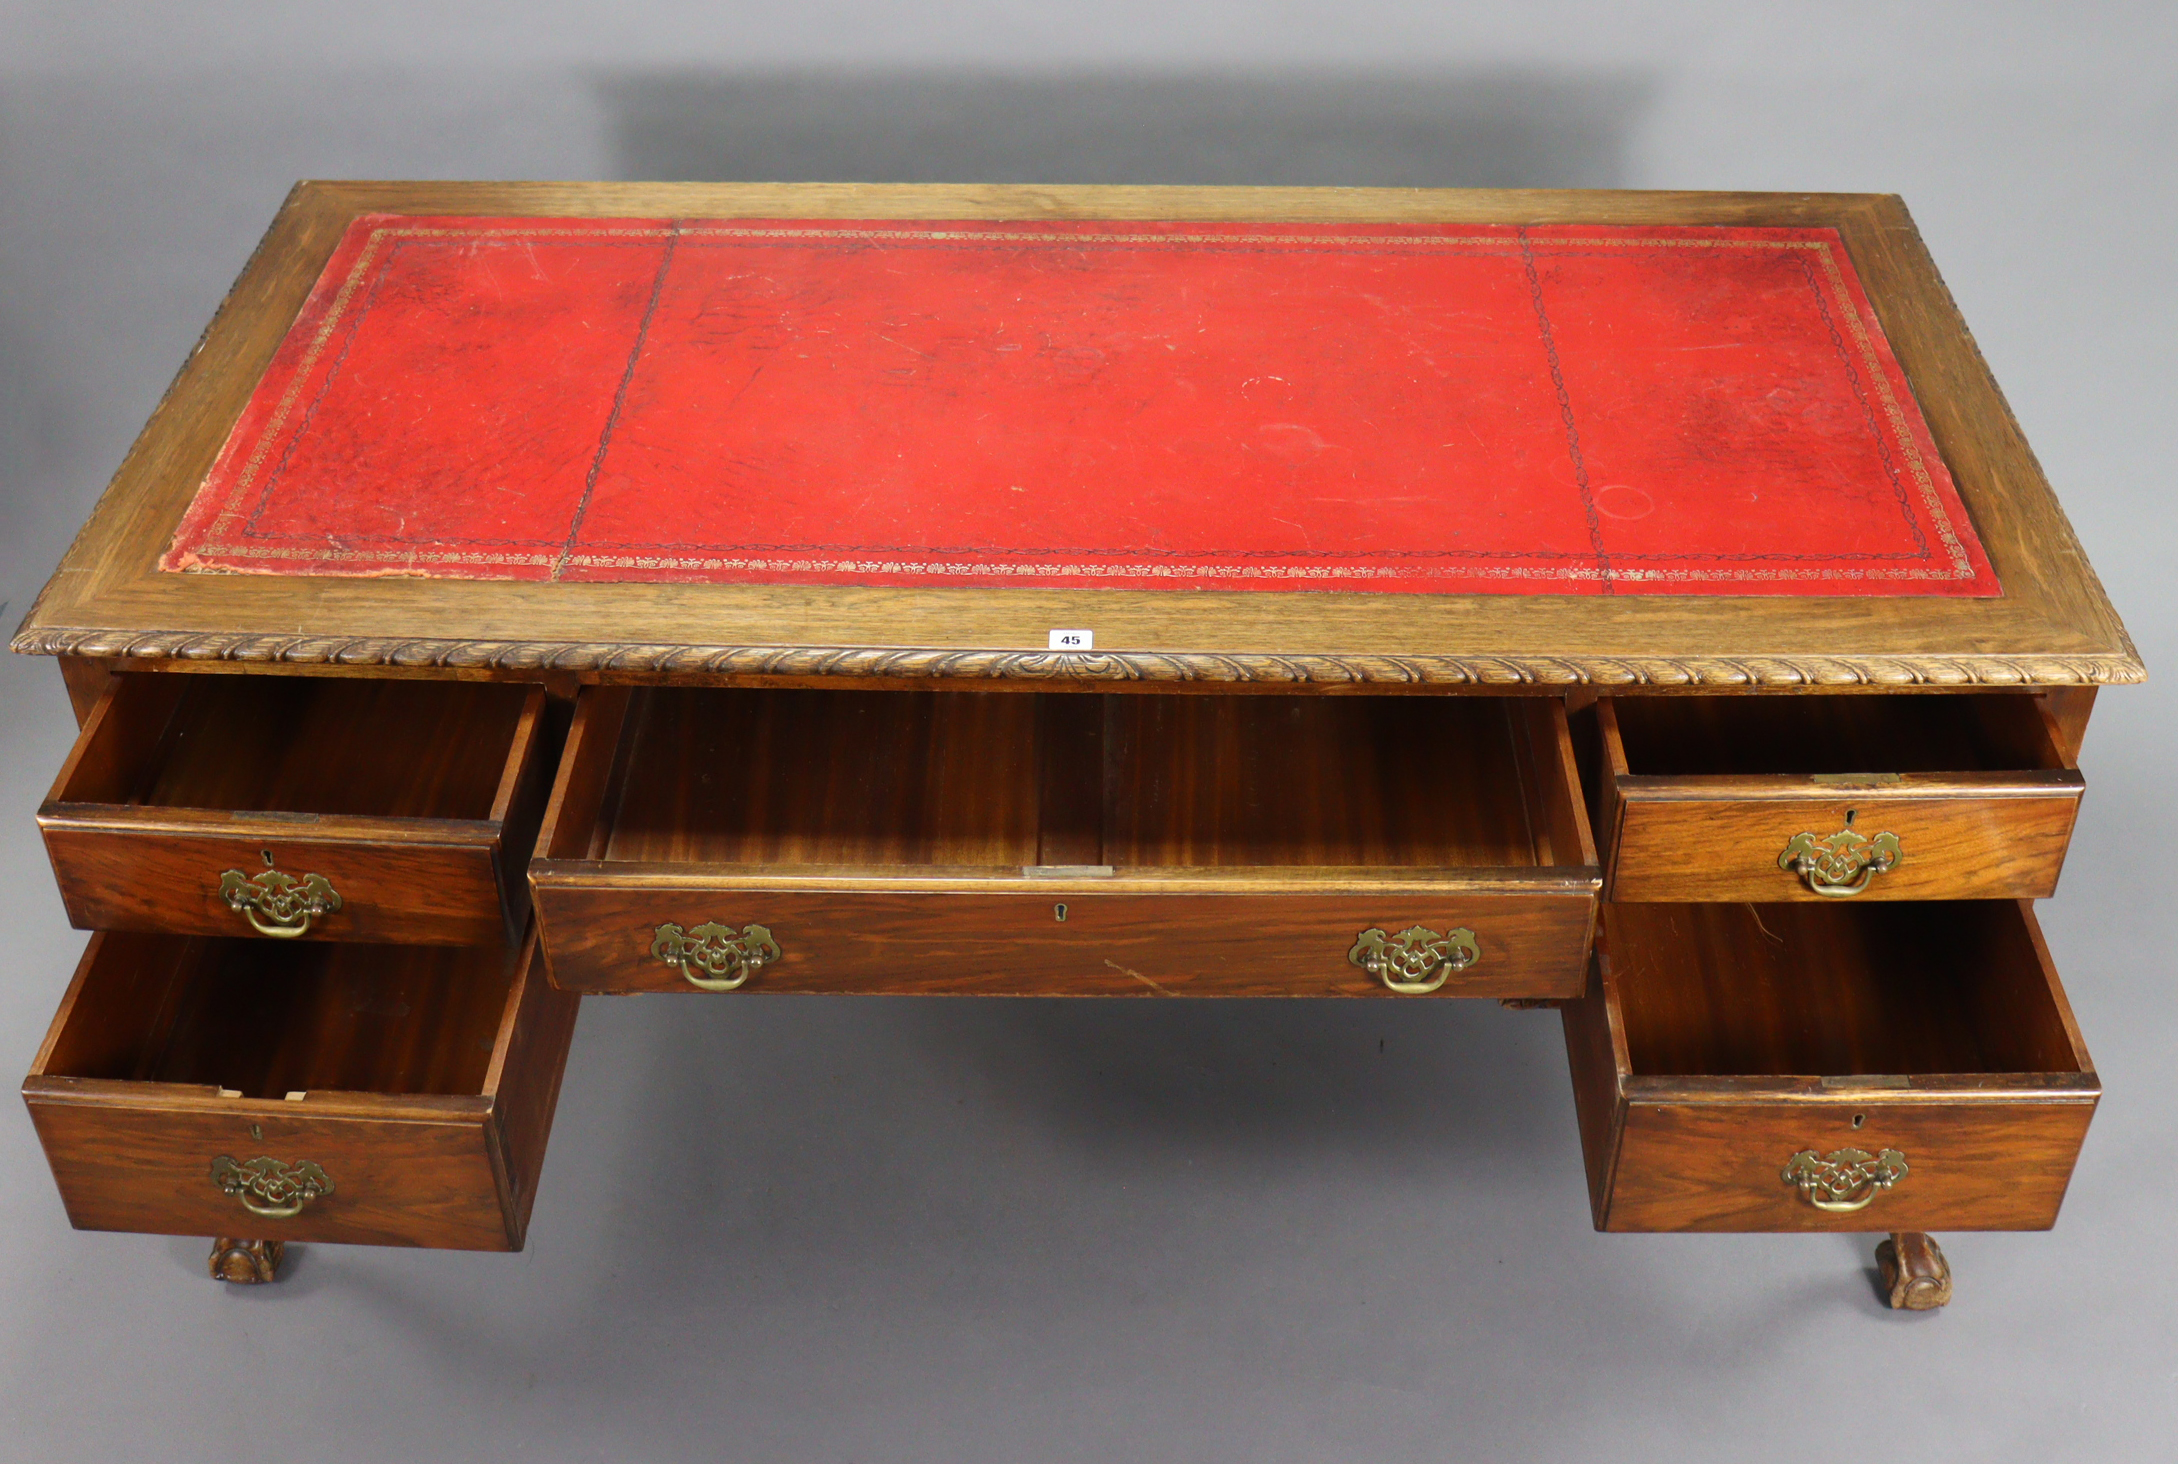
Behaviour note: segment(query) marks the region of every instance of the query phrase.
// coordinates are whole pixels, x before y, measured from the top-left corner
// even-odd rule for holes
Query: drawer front
[[[525,891],[503,892],[497,829],[480,824],[471,836],[438,842],[388,837],[378,842],[291,835],[290,827],[194,831],[48,815],[39,821],[70,921],[76,928],[151,931],[190,935],[245,936],[253,933],[249,918],[222,893],[228,887],[266,928],[294,931],[294,938],[421,944],[487,944],[509,938],[510,907],[519,911]],[[334,909],[308,881],[315,874],[339,900]],[[290,876],[296,883],[285,888],[262,879],[269,871]],[[311,913],[308,897],[313,891],[322,913]]]
[[[1784,793],[1763,789],[1705,791],[1664,778],[1620,778],[1616,826],[1610,831],[1606,898],[1619,901],[1674,902],[2043,898],[2054,893],[2084,786],[2076,773],[2034,775],[2031,782],[1916,796],[1902,790]]]
[[[1638,1093],[1629,1097],[1601,1228],[1628,1231],[1832,1231],[2046,1229],[2054,1223],[2095,1105],[2092,1095],[1829,1096],[1814,1100],[1643,1101]]]
[[[536,893],[541,937],[555,985],[584,992],[698,992],[688,975],[726,983],[745,975],[737,991],[1039,995],[1391,996],[1386,981],[1348,958],[1367,931],[1379,930],[1392,947],[1413,926],[1446,938],[1462,927],[1473,933],[1472,960],[1454,943],[1436,960],[1424,936],[1407,943],[1418,990],[1405,995],[1566,998],[1579,992],[1595,905],[1590,893],[1443,895],[1245,895],[1094,892],[916,893],[577,887],[539,880]],[[755,947],[747,927],[759,925],[776,951],[751,971],[721,944],[730,937]],[[709,939],[711,956],[671,961],[692,939]],[[703,924],[724,928],[703,938],[692,934]],[[1398,950],[1378,963],[1399,971]]]
[[[454,951],[362,945],[298,948],[104,932],[94,936],[22,1090],[71,1220],[78,1228],[491,1250],[520,1249],[536,1191],[579,1001],[546,982],[534,946]],[[275,1066],[238,1079],[277,1094],[271,1075],[327,1074],[326,1087],[280,1096],[249,1096],[204,1082],[206,1068],[241,1067],[268,1052]],[[236,981],[233,951],[246,952],[253,975]],[[436,1092],[392,1091],[432,1082]],[[191,1073],[163,1081],[144,1074]]]
[[[279,1103],[197,1097],[160,1102],[167,1095],[115,1093],[110,1083],[76,1090],[49,1080],[25,1093],[72,1224],[83,1229],[499,1250],[517,1246],[495,1174],[488,1106],[482,1099],[453,1099],[432,1103],[387,1101],[378,1114],[282,1115]],[[297,1200],[297,1186],[329,1182],[329,1191]],[[310,1101],[283,1105],[301,1111]]]

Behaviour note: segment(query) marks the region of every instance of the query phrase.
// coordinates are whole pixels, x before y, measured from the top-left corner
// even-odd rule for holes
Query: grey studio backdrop
[[[0,599],[12,629],[297,176],[946,180],[1842,189],[1902,192],[2159,683],[2104,695],[2083,758],[2091,787],[2061,895],[2042,916],[2107,1091],[2054,1234],[1944,1236],[1960,1292],[1944,1314],[1886,1314],[1869,1284],[1869,1241],[1836,1237],[1605,1237],[1591,1233],[1557,1017],[1475,1004],[593,999],[584,1006],[527,1252],[513,1257],[304,1246],[276,1288],[223,1288],[203,1278],[205,1240],[71,1233],[22,1109],[0,1103],[0,1456],[10,1459],[1346,1460],[1553,1459],[2163,1460],[2178,1417],[2177,999],[2172,982],[2174,631],[2178,27],[2169,4],[1660,4],[951,3],[196,5],[0,2]],[[73,726],[52,665],[0,657],[0,1073],[25,1071],[78,953],[30,820]]]

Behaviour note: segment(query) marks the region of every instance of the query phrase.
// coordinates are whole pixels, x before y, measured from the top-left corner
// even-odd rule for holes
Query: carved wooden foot
[[[1952,1279],[1948,1264],[1933,1238],[1923,1232],[1894,1233],[1876,1248],[1876,1259],[1889,1306],[1899,1309],[1932,1310],[1945,1306],[1952,1296]]]
[[[220,1237],[213,1241],[209,1259],[209,1273],[214,1279],[239,1284],[261,1284],[276,1281],[286,1242],[278,1240],[265,1241]]]

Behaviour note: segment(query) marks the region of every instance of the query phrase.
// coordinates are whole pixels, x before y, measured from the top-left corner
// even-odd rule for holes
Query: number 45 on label
[[[1078,651],[1093,649],[1094,637],[1092,630],[1074,629],[1066,630],[1054,629],[1049,632],[1048,649],[1053,650]]]

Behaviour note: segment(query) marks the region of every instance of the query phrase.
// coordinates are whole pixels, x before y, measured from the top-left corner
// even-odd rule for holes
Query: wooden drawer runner
[[[2025,693],[1799,696],[1664,696],[1603,699],[1596,708],[1600,769],[1597,831],[1606,863],[1605,898],[1623,901],[2038,898],[2054,893],[2085,785],[2042,697]]]
[[[1597,1228],[1634,1231],[1920,1231],[2047,1228],[2053,1224],[2101,1089],[2028,903],[1962,902],[1921,905],[1606,905],[1587,994],[1565,1010],[1566,1033]]]
[[[531,878],[553,981],[566,989],[605,992],[718,990],[1013,994],[1388,995],[1557,996],[1578,992],[1598,881],[1561,702],[1544,698],[1144,696],[1077,694],[598,688],[582,694]]]
[[[71,922],[80,928],[222,935],[275,934],[313,940],[467,944],[507,941],[527,924],[527,895],[522,875],[549,787],[557,741],[544,692],[535,687],[442,681],[272,675],[115,674],[90,715],[38,818]]]
[[[116,933],[94,935],[23,1090],[72,1223],[78,1228],[496,1250],[520,1249],[528,1223],[579,999],[551,988],[533,958],[534,944],[476,949],[287,943]]]

